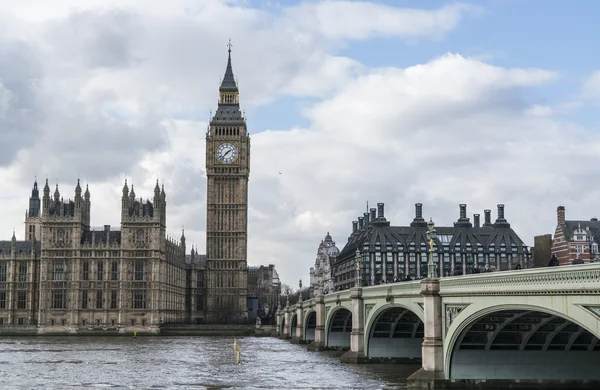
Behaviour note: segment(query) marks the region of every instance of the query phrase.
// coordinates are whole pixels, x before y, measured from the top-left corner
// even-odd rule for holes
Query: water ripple
[[[139,389],[168,389],[236,390],[275,389],[365,389],[403,389],[406,377],[419,368],[414,366],[372,365],[354,366],[341,364],[335,354],[308,352],[304,347],[273,338],[244,337],[236,339],[241,348],[241,365],[236,365],[232,337],[142,337],[137,339],[120,337],[41,337],[37,338],[13,338],[0,340],[0,376],[3,380],[2,389],[42,388],[50,390],[80,388]]]

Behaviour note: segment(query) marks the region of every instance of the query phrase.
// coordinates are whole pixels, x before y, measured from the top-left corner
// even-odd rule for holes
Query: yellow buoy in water
[[[134,329],[133,338],[136,338],[136,335],[137,333]]]
[[[234,338],[234,342],[233,347],[234,351],[237,350],[237,340],[238,339]]]
[[[241,351],[239,346],[237,344],[235,349],[236,353],[236,364],[238,364],[239,365],[241,361]]]

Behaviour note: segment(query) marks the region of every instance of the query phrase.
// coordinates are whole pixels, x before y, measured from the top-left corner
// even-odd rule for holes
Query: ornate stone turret
[[[182,228],[182,235],[180,240],[180,244],[182,248],[184,253],[185,253],[186,245],[186,240],[184,232],[184,228]]]
[[[40,208],[41,204],[40,200],[38,187],[37,180],[35,180],[34,183],[30,199],[29,200],[29,205],[28,216],[31,217],[39,217],[41,216],[41,212]]]
[[[54,198],[53,198],[56,203],[60,201],[60,194],[58,186],[58,182],[56,185],[56,188],[54,194]]]
[[[136,199],[135,191],[134,190],[134,186],[132,182],[131,187],[131,189],[129,195],[130,205],[134,203]]]
[[[128,216],[130,204],[129,195],[129,189],[127,183],[127,179],[125,179],[125,182],[122,191],[122,218]]]
[[[161,220],[162,224],[166,226],[166,195],[163,183],[162,186],[160,196],[160,212]]]
[[[48,184],[48,180],[46,177],[46,182],[45,182],[43,199],[42,203],[43,211],[43,215],[48,215],[48,213],[50,205],[50,189]]]
[[[82,200],[83,200],[81,195],[82,191],[79,178],[77,180],[77,184],[75,190],[75,200],[74,198],[75,206],[75,213],[78,215],[82,215]]]

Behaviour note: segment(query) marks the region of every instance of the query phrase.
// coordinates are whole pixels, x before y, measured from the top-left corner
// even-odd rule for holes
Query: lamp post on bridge
[[[299,283],[299,302],[302,302],[303,298],[302,300],[302,281],[300,278]]]
[[[429,248],[428,267],[427,278],[431,279],[437,277],[437,265],[433,262],[434,242],[437,236],[435,226],[430,216],[430,220],[427,225],[428,229],[426,235],[429,244]]]
[[[355,275],[355,287],[361,287],[360,267],[360,256],[361,254],[359,249],[357,247],[355,258],[355,264],[356,268]]]

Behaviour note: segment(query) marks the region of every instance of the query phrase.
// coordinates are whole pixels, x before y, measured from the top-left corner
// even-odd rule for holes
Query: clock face
[[[225,142],[220,144],[217,148],[216,153],[216,159],[220,162],[224,164],[231,164],[237,159],[238,155],[238,151],[237,147],[233,144],[229,142]]]

